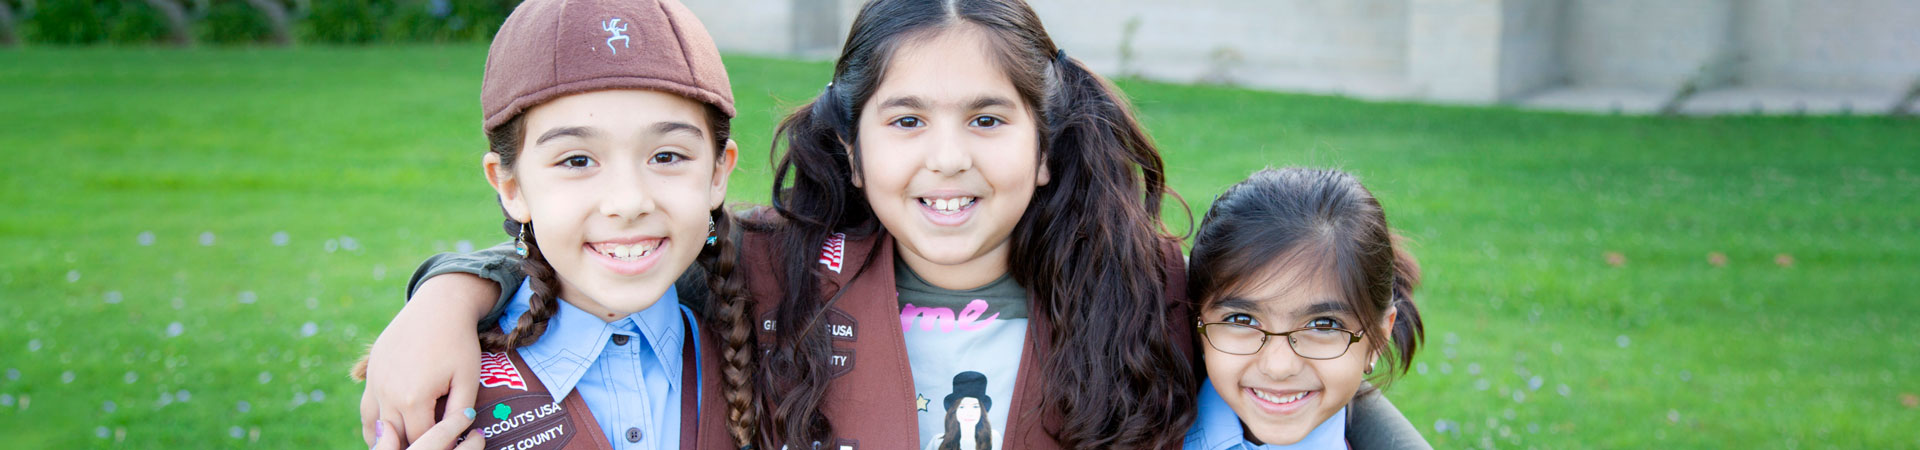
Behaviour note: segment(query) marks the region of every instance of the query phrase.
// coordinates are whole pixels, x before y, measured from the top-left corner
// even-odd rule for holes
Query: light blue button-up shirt
[[[1317,427],[1299,442],[1289,445],[1256,445],[1248,441],[1243,434],[1244,429],[1238,416],[1215,389],[1213,383],[1208,379],[1200,389],[1198,403],[1198,416],[1193,428],[1189,430],[1183,448],[1187,450],[1282,450],[1311,449],[1315,450],[1348,449],[1345,433],[1347,409],[1343,408]]]
[[[687,324],[694,323],[691,311],[679,303],[676,289],[670,288],[653,306],[609,323],[564,301],[558,301],[559,310],[549,319],[547,329],[535,343],[518,349],[520,356],[558,402],[577,388],[613,449],[678,449],[680,436],[683,358],[697,358],[699,342],[697,328],[689,329]],[[529,311],[532,289],[525,279],[500,318],[500,327],[510,330],[524,312]],[[683,355],[684,339],[694,339],[695,355]],[[625,345],[614,345],[613,335],[627,335]],[[637,428],[640,440],[630,443],[628,430]]]

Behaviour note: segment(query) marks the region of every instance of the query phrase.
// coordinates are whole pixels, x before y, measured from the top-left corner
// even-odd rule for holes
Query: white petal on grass
[[[1536,391],[1544,385],[1544,381],[1542,377],[1536,375],[1532,377],[1528,380],[1528,389]]]
[[[117,409],[117,404],[110,400],[103,403],[102,407],[102,411],[106,413],[114,413]]]
[[[252,304],[256,302],[258,298],[254,292],[250,291],[243,291],[238,294],[238,302],[242,304]]]
[[[76,376],[74,372],[70,371],[64,371],[61,376],[61,380],[62,384],[70,384],[75,380]]]
[[[137,237],[138,244],[142,246],[151,246],[155,241],[155,236],[153,232],[149,231],[142,231]]]
[[[454,251],[461,253],[473,252],[473,244],[467,240],[460,240],[454,243]]]
[[[1565,384],[1560,384],[1557,389],[1557,393],[1558,393],[1564,397],[1570,397],[1571,391],[1570,387]]]
[[[308,309],[312,310],[316,310],[319,305],[318,299],[315,297],[308,297],[306,300],[306,305]]]
[[[6,378],[10,381],[18,380],[21,376],[21,372],[16,368],[10,368],[6,370]]]
[[[257,377],[260,384],[265,384],[270,383],[273,377],[271,373],[266,371],[262,371]]]
[[[31,339],[27,344],[27,349],[31,352],[36,352],[42,348],[42,342],[38,339]]]
[[[372,269],[372,278],[376,281],[384,280],[388,269],[382,264],[375,264]]]
[[[190,401],[192,397],[190,392],[186,390],[180,390],[175,393],[175,398],[180,402],[185,403]]]
[[[132,384],[138,381],[140,377],[138,373],[134,371],[127,371],[123,377],[124,382],[127,384]]]
[[[360,247],[356,239],[349,236],[342,236],[339,238],[340,242],[340,249],[347,251],[357,251]]]
[[[1473,375],[1477,375],[1481,373],[1481,366],[1477,363],[1469,363],[1466,369],[1468,374]]]
[[[300,334],[302,338],[314,336],[317,332],[317,325],[313,322],[310,321],[303,324],[300,329]]]
[[[215,234],[209,230],[204,232],[199,235],[199,243],[203,246],[212,246],[215,242]]]
[[[124,298],[123,294],[118,291],[109,291],[103,294],[103,301],[108,304],[118,304],[122,302]]]
[[[328,239],[323,246],[325,252],[329,253],[333,253],[337,251],[339,247],[338,239]]]
[[[169,338],[178,337],[183,333],[184,329],[183,324],[177,321],[169,324],[166,329],[166,336]]]
[[[1526,397],[1525,391],[1518,390],[1514,390],[1512,393],[1513,402],[1520,403],[1525,401]]]
[[[1622,348],[1626,348],[1630,345],[1631,341],[1629,337],[1625,335],[1620,335],[1616,337],[1615,341],[1618,346]]]
[[[81,273],[77,270],[70,270],[66,275],[66,279],[69,283],[73,283],[78,281],[81,277]]]
[[[326,395],[323,391],[315,389],[309,394],[309,398],[314,402],[322,402],[326,399]]]
[[[244,437],[246,432],[242,427],[236,426],[232,426],[229,430],[229,434],[231,438],[235,439],[239,439]]]
[[[14,406],[15,402],[15,398],[10,394],[0,394],[0,406],[10,407]]]
[[[1415,369],[1416,373],[1423,375],[1428,373],[1428,365],[1424,362],[1416,363]]]
[[[1491,385],[1490,381],[1486,379],[1482,378],[1477,380],[1474,386],[1476,390],[1482,391],[1486,391],[1490,389]]]
[[[163,407],[174,402],[176,398],[172,392],[161,392],[159,399],[156,403],[156,407]]]
[[[104,439],[110,437],[111,430],[104,426],[100,426],[95,429],[95,434],[97,438]]]
[[[308,400],[306,392],[296,392],[291,403],[291,407],[297,407],[307,403]]]
[[[278,231],[271,236],[271,241],[274,246],[284,246],[288,244],[290,240],[288,233],[284,231]]]
[[[251,411],[251,406],[249,402],[243,400],[236,403],[236,410],[240,413],[247,413]]]
[[[171,300],[171,304],[172,308],[176,310],[180,310],[184,308],[185,302],[183,298],[179,297],[176,297]]]

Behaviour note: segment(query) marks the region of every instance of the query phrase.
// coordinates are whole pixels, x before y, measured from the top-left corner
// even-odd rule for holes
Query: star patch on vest
[[[482,356],[481,369],[479,380],[483,387],[499,387],[503,386],[522,391],[528,390],[520,373],[506,353],[484,352]]]
[[[825,265],[831,270],[836,273],[841,273],[845,250],[845,233],[835,233],[828,238],[823,247],[821,256],[819,262]]]

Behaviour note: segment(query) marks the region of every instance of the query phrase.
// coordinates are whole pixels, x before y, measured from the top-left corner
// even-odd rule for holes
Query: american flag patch
[[[519,372],[506,353],[483,352],[482,357],[481,372],[479,377],[482,387],[494,387],[505,386],[515,389],[525,391],[526,386]]]
[[[836,273],[841,273],[845,250],[844,233],[834,233],[827,240],[823,247],[821,256],[819,262],[823,264]]]

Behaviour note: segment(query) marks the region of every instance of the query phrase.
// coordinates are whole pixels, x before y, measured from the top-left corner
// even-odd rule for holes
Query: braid
[[[511,331],[503,331],[496,327],[481,334],[482,350],[498,352],[533,344],[543,334],[551,317],[558,311],[558,291],[560,284],[557,273],[545,260],[529,224],[521,238],[527,248],[527,256],[520,261],[521,270],[529,277],[532,290],[530,309],[519,317]]]
[[[714,235],[720,237],[700,255],[701,263],[706,267],[708,287],[711,291],[711,301],[707,302],[708,316],[716,321],[718,333],[725,343],[718,348],[726,366],[722,369],[728,415],[728,431],[740,448],[752,448],[757,439],[759,413],[753,401],[755,395],[753,383],[755,343],[753,339],[748,291],[744,278],[734,274],[739,258],[739,250],[731,234],[734,220],[723,208],[713,210]]]

